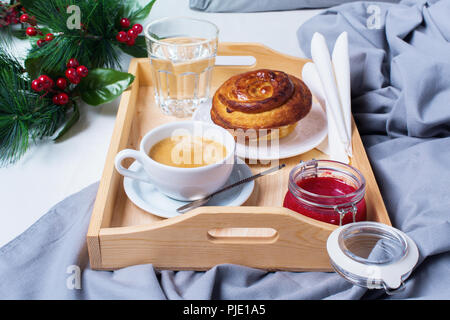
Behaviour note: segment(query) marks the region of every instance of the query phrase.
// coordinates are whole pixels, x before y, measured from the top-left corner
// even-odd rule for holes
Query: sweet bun
[[[311,92],[301,80],[284,72],[266,69],[261,69],[236,75],[230,78],[221,85],[215,93],[212,101],[211,118],[214,123],[227,129],[232,129],[236,132],[243,132],[253,129],[256,133],[256,138],[265,138],[270,139],[274,129],[278,129],[279,138],[286,136],[294,130],[298,122],[308,114],[311,108],[312,100]]]

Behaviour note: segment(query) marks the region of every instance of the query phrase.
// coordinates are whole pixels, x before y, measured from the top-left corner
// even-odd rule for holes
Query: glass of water
[[[178,117],[189,117],[199,105],[209,99],[212,75],[218,44],[218,29],[213,23],[203,20],[185,17],[163,18],[153,22],[144,28],[154,84],[156,102],[164,113]]]

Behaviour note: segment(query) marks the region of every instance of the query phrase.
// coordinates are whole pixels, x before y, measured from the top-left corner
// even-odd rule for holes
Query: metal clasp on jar
[[[317,177],[318,168],[318,164],[317,160],[313,158],[313,159],[306,162],[302,161],[300,161],[300,164],[302,167],[300,172],[310,171],[308,173],[308,176],[315,177]]]
[[[356,222],[356,218],[357,210],[356,205],[352,203],[351,205],[347,204],[341,205],[337,205],[334,209],[339,215],[339,226],[342,226],[342,223],[344,218],[346,214],[351,213],[352,215],[352,222]]]

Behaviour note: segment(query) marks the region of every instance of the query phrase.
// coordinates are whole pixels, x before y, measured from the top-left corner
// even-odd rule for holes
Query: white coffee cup
[[[151,130],[142,138],[139,151],[131,149],[126,149],[121,151],[116,155],[115,162],[115,166],[118,172],[126,177],[143,181],[153,184],[159,191],[172,198],[184,201],[191,201],[202,198],[216,191],[224,185],[228,179],[232,171],[235,159],[235,142],[234,138],[228,131],[223,128],[213,124],[197,121],[189,121],[172,122],[162,125]],[[171,166],[160,163],[154,160],[149,156],[149,152],[155,144],[166,138],[181,135],[190,135],[194,137],[201,137],[215,141],[220,143],[226,147],[227,153],[223,159],[215,163],[204,166],[189,168],[184,168]],[[140,163],[145,171],[147,175],[141,175],[122,166],[122,161],[127,158],[133,158]]]

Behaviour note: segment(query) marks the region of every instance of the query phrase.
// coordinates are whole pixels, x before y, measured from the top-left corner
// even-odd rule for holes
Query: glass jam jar
[[[360,171],[349,165],[337,161],[327,160],[313,160],[306,162],[302,162],[291,170],[289,177],[288,191],[285,196],[283,206],[299,213],[317,220],[337,225],[344,225],[348,223],[362,221],[366,220],[366,204],[364,199],[365,191],[365,180]]]
[[[378,222],[368,221],[364,222],[352,223],[336,228],[327,239],[327,250],[333,269],[344,278],[354,284],[369,289],[384,289],[387,294],[391,295],[402,291],[406,286],[405,281],[410,275],[419,258],[418,248],[413,239],[402,231]]]

